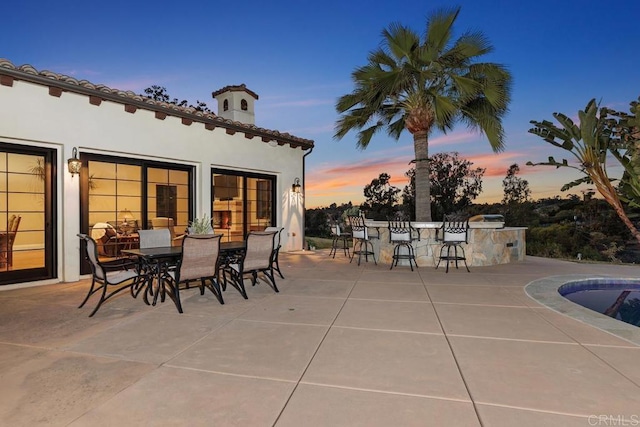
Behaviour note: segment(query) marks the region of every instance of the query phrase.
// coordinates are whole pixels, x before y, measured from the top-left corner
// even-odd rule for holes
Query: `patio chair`
[[[159,229],[165,229],[169,230],[170,234],[170,245],[177,246],[181,246],[181,240],[184,234],[176,235],[175,231],[174,220],[173,218],[165,217],[157,217],[151,219],[152,229],[156,230]]]
[[[172,240],[170,230],[166,229],[138,230],[140,248],[163,247],[172,246]]]
[[[0,267],[4,268],[13,267],[13,248],[16,236],[19,226],[21,220],[21,216],[12,215],[9,219],[7,232],[3,233],[0,233]]]
[[[331,223],[330,227],[332,239],[332,245],[331,250],[329,255],[335,258],[336,253],[339,246],[341,246],[345,256],[350,258],[350,252],[348,242],[352,237],[351,233],[347,232],[344,232],[338,223]]]
[[[217,299],[221,305],[224,303],[218,279],[219,266],[218,263],[218,257],[220,250],[220,240],[223,235],[214,235],[206,234],[204,235],[189,235],[185,236],[182,242],[182,256],[178,262],[176,268],[168,273],[177,298],[179,299],[179,284],[192,282],[199,281],[200,294],[204,296],[204,291],[205,287],[210,290]]]
[[[368,262],[368,255],[372,256],[375,264],[377,265],[374,252],[373,244],[370,239],[377,237],[375,236],[370,236],[368,228],[364,222],[364,217],[360,216],[347,216],[351,227],[353,240],[355,240],[350,261],[351,263],[356,254],[358,255],[358,265],[360,265],[361,257],[363,254],[365,257],[365,261]]]
[[[470,272],[466,260],[466,255],[462,244],[468,243],[468,236],[469,224],[468,219],[462,219],[451,216],[445,216],[441,229],[442,235],[442,246],[440,250],[439,259],[435,269],[437,269],[443,260],[447,262],[446,273],[448,273],[450,263],[454,261],[456,269],[458,269],[458,262],[463,261],[467,271]]]
[[[142,230],[138,230],[139,240],[139,246],[141,249],[158,247],[164,247],[173,246],[173,241],[169,230],[161,228],[162,229]],[[150,272],[154,269],[151,266],[147,265],[140,259],[140,269]],[[166,268],[173,270],[177,267],[174,265],[170,265]],[[189,287],[187,281],[187,288]]]
[[[281,247],[281,234],[284,229],[283,227],[266,227],[264,231],[267,232],[276,232],[274,243],[274,249],[273,260],[274,270],[277,271],[281,278],[284,279],[284,277],[280,269],[279,264],[279,251]]]
[[[415,256],[415,252],[412,243],[415,240],[419,240],[419,235],[416,229],[412,227],[408,221],[403,221],[391,220],[388,222],[389,232],[389,239],[390,243],[394,244],[394,248],[390,270],[395,266],[397,266],[400,259],[407,259],[413,272],[413,263],[418,268]]]
[[[77,234],[86,243],[86,258],[90,264],[92,272],[92,279],[91,286],[87,295],[78,308],[82,308],[89,299],[95,293],[100,292],[100,298],[97,304],[88,317],[92,317],[106,300],[126,289],[130,289],[132,296],[135,296],[135,291],[146,281],[147,276],[139,271],[137,263],[125,258],[106,262],[100,262],[98,258],[98,253],[96,241],[92,238],[85,234]],[[112,288],[115,290],[107,291]]]
[[[246,299],[247,297],[244,285],[244,275],[251,274],[252,286],[255,286],[258,280],[257,276],[260,272],[266,277],[269,284],[275,292],[279,292],[274,278],[273,255],[275,236],[278,233],[270,232],[251,232],[247,235],[246,244],[246,249],[242,255],[237,259],[231,261],[224,266],[223,271],[223,282],[222,289],[226,290],[227,283],[231,283],[241,294]]]

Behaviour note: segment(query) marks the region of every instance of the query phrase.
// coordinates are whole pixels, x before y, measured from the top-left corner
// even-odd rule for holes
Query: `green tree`
[[[532,206],[530,198],[531,192],[528,181],[517,176],[520,171],[518,164],[512,164],[508,170],[506,176],[503,180],[503,190],[502,211],[505,217],[505,224],[509,226],[521,226],[528,225],[532,218]]]
[[[434,217],[441,220],[445,215],[462,211],[469,207],[482,191],[482,177],[487,169],[481,168],[473,168],[473,162],[460,157],[458,152],[438,153],[430,158],[431,168],[430,174],[432,203],[432,209],[435,213]]]
[[[593,184],[601,195],[613,208],[618,216],[622,220],[636,240],[640,241],[640,233],[627,215],[620,197],[607,172],[607,154],[619,146],[619,141],[612,132],[607,117],[609,111],[605,108],[600,109],[593,98],[587,105],[585,109],[578,112],[580,123],[578,127],[570,118],[561,113],[553,113],[554,118],[561,124],[561,128],[548,121],[530,121],[535,127],[528,131],[539,136],[552,145],[565,150],[572,154],[577,161],[577,165],[571,164],[565,159],[560,162],[556,161],[553,157],[549,157],[547,162],[535,163],[527,162],[527,165],[543,165],[574,168],[586,176],[562,186],[562,191],[584,183]],[[624,169],[635,175],[634,168]]]
[[[365,202],[361,205],[361,209],[365,211],[370,218],[378,220],[385,220],[394,216],[396,210],[395,205],[397,204],[399,189],[389,184],[391,176],[385,173],[381,173],[378,178],[372,180],[370,184],[366,185],[363,192],[365,197]]]
[[[194,110],[208,113],[212,113],[207,104],[201,101],[197,100],[195,105],[189,105],[187,100],[180,101],[176,98],[171,99],[171,98],[167,92],[166,88],[158,85],[153,85],[145,89],[144,90],[145,96],[154,100],[162,102],[171,103],[181,107],[186,107],[188,106],[195,109]]]
[[[531,192],[528,181],[517,176],[520,171],[518,164],[512,164],[508,170],[505,178],[502,183],[504,196],[503,197],[502,203],[507,205],[511,203],[523,203],[529,200]]]
[[[431,209],[436,219],[442,219],[445,214],[466,210],[482,191],[482,178],[486,169],[480,168],[473,168],[473,163],[467,159],[461,158],[457,152],[451,153],[438,153],[430,158],[430,179],[432,183],[431,198]],[[410,180],[409,184],[405,187],[402,194],[403,208],[412,207],[415,199],[414,183],[415,179],[415,167],[404,173]]]
[[[409,183],[403,188],[401,196],[402,202],[401,210],[406,218],[412,221],[415,221],[415,168],[412,168],[405,172],[405,177],[409,178]]]
[[[335,138],[342,139],[350,130],[357,130],[357,146],[362,149],[367,147],[373,135],[382,130],[397,140],[405,129],[413,135],[415,158],[415,216],[417,221],[431,221],[430,195],[428,139],[434,128],[446,133],[459,121],[486,134],[494,151],[501,151],[504,147],[502,120],[510,101],[511,75],[504,66],[495,63],[477,62],[478,58],[493,51],[493,47],[482,32],[470,31],[453,40],[453,27],[461,8],[438,10],[428,18],[424,39],[410,28],[394,23],[382,32],[383,46],[369,53],[368,64],[353,70],[352,77],[356,89],[338,99],[336,109],[342,116],[337,120]]]

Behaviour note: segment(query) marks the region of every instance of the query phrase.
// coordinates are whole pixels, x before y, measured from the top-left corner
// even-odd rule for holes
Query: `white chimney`
[[[246,84],[227,86],[219,90],[212,93],[213,98],[218,101],[218,108],[217,115],[222,118],[240,122],[246,124],[255,124],[255,117],[254,102],[259,98],[257,94],[246,88]]]

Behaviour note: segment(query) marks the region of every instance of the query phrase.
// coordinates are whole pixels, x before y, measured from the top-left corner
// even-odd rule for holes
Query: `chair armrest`
[[[127,269],[131,268],[132,269],[138,269],[139,263],[130,259],[124,258],[108,261],[99,264],[107,271]]]

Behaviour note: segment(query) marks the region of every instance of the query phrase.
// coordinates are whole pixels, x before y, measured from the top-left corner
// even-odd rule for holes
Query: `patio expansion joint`
[[[479,423],[482,425],[482,419],[479,412],[472,393],[467,379],[464,374],[457,356],[452,345],[448,335],[437,310],[436,309],[434,304],[431,304],[440,328],[443,332],[446,342],[453,360],[462,382],[472,404],[474,411]],[[424,287],[430,300],[432,300],[431,296],[426,285]]]
[[[442,336],[445,334],[441,332],[434,332],[412,331],[392,329],[370,328],[349,326],[335,325],[331,328],[339,329],[360,330],[369,331],[388,332],[404,334],[421,335],[438,336]]]
[[[541,413],[557,415],[565,416],[569,416],[579,418],[584,418],[586,422],[586,420],[594,414],[582,414],[556,411],[548,410],[535,409],[526,407],[509,405],[500,404],[492,403],[493,402],[476,401],[475,403],[479,405],[495,407],[500,408],[506,408],[520,410],[535,413]]]
[[[299,384],[308,385],[331,388],[346,390],[350,390],[368,392],[389,395],[405,396],[434,399],[445,401],[451,401],[465,403],[472,403],[472,399],[459,399],[447,397],[424,394],[410,393],[397,392],[384,390],[363,388],[357,387],[350,387],[338,385],[304,381],[299,381]]]
[[[252,319],[236,318],[231,320],[236,320],[246,322],[256,323],[271,324],[281,325],[300,326],[309,326],[325,328],[329,329],[330,325],[328,324],[313,323],[293,322],[276,321],[270,320],[258,320]]]
[[[500,304],[478,303],[469,303],[451,302],[447,302],[433,301],[434,306],[435,304],[443,305],[451,305],[474,306],[498,307],[506,308],[529,309],[533,308],[531,307],[520,305]]]
[[[164,363],[161,367],[180,370],[184,370],[212,374],[222,375],[232,377],[239,377],[243,378],[256,379],[268,381],[274,381],[283,383],[296,384],[300,381],[298,380],[288,380],[280,378],[251,375],[242,374],[211,370],[188,367],[173,365],[169,363]]]
[[[465,338],[487,340],[503,341],[520,342],[525,342],[543,344],[563,345],[576,346],[582,346],[577,342],[570,342],[554,341],[540,340],[524,339],[510,338],[500,337],[486,336],[472,335],[458,334],[446,333],[445,331],[445,335],[450,337]]]
[[[366,301],[389,302],[397,303],[418,304],[432,304],[432,302],[428,300],[423,300],[419,301],[409,300],[386,299],[376,298],[371,298],[353,297],[348,299],[351,301]]]

